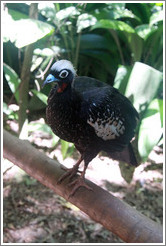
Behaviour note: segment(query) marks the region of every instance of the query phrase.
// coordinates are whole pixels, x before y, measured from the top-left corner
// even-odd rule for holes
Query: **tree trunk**
[[[4,130],[4,157],[21,168],[31,176],[39,181],[46,186],[53,190],[54,192],[68,200],[88,215],[94,220],[99,223],[112,232],[120,237],[124,242],[131,243],[162,243],[163,240],[162,235],[162,227],[158,224],[140,213],[136,210],[121,200],[115,197],[105,190],[86,179],[87,184],[94,190],[90,191],[84,188],[80,188],[74,195],[68,199],[71,189],[68,185],[68,178],[61,184],[57,184],[58,179],[65,171],[61,169],[61,165],[33,147],[26,141],[21,140],[13,136]]]

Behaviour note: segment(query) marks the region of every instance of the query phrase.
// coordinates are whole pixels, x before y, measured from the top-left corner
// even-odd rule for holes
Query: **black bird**
[[[137,112],[128,99],[117,91],[118,90],[104,83],[92,78],[86,77],[77,77],[76,72],[71,62],[67,60],[61,60],[54,63],[51,68],[49,74],[43,84],[44,85],[50,83],[55,82],[55,86],[52,88],[48,98],[48,105],[46,111],[46,115],[47,121],[54,133],[62,139],[73,143],[78,151],[80,152],[81,156],[77,163],[70,169],[59,179],[59,184],[67,177],[73,178],[78,171],[79,166],[82,161],[84,161],[84,168],[79,177],[70,184],[74,186],[71,196],[81,186],[91,189],[85,182],[85,172],[89,163],[100,151],[104,151],[108,153],[110,157],[117,160],[126,162],[134,166],[137,166],[137,162],[130,142],[134,136],[137,121],[139,117]]]

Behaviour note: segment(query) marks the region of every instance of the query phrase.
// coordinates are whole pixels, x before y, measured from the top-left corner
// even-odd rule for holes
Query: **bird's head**
[[[50,73],[46,78],[43,84],[43,88],[46,84],[54,82],[58,84],[59,88],[59,91],[57,92],[63,92],[63,91],[69,84],[71,85],[73,80],[76,75],[76,72],[71,62],[67,60],[60,60],[56,62],[51,66]]]

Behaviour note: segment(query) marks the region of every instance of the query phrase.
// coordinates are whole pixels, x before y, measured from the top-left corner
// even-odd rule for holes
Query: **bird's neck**
[[[58,93],[63,93],[66,88],[70,86],[71,85],[69,85],[66,83],[62,83],[61,87],[60,85],[58,85],[57,92]]]
[[[64,83],[63,82],[61,86],[57,85],[53,88],[52,89],[48,98],[48,103],[55,102],[60,103],[61,101],[64,105],[65,104],[69,102],[70,104],[71,102],[76,100],[77,101],[79,97],[79,101],[80,100],[80,96],[78,92],[73,88],[71,84],[67,84],[67,85]]]
[[[74,87],[73,83],[74,85],[74,80],[71,82],[63,82],[57,85],[56,88],[57,93],[63,93],[66,89],[68,92],[72,92]]]

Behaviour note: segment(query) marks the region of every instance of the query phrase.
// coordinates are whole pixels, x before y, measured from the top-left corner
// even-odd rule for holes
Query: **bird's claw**
[[[85,182],[85,178],[84,178],[86,167],[85,167],[83,171],[79,171],[78,168],[79,165],[81,161],[81,158],[73,167],[73,168],[68,169],[64,167],[61,168],[67,172],[63,174],[58,180],[57,184],[59,184],[65,179],[68,177],[70,181],[71,181],[74,176],[78,173],[80,173],[82,174],[73,181],[68,184],[69,188],[71,186],[74,186],[69,196],[67,197],[69,198],[74,195],[77,190],[81,187],[84,187],[89,190],[93,190],[92,188],[88,186]]]
[[[75,180],[68,184],[68,186],[73,186],[74,184],[74,186],[71,193],[70,194],[68,198],[72,197],[75,193],[80,187],[84,187],[89,190],[93,191],[93,189],[85,183],[85,181],[83,177],[81,176],[79,177]]]
[[[72,167],[74,168],[68,168],[70,169],[63,167],[61,168],[67,172],[65,173],[58,179],[57,184],[60,184],[62,181],[68,177],[69,177],[69,181],[70,180],[78,173],[76,172],[81,172],[77,170],[77,168]]]

